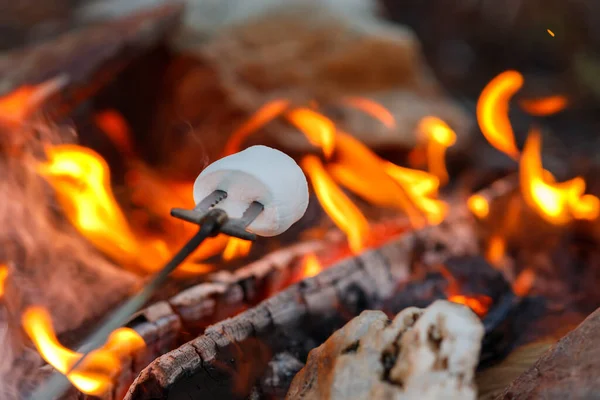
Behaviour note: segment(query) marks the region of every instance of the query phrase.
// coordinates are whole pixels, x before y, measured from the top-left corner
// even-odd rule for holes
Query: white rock
[[[228,193],[227,198],[218,204],[218,208],[225,210],[231,218],[239,218],[253,201],[260,202],[264,207],[263,211],[247,228],[258,235],[267,237],[281,234],[302,217],[306,211],[309,197],[307,180],[302,170],[292,158],[280,151],[264,146],[252,146],[238,153],[222,158],[211,164],[203,170],[195,181],[193,190],[194,200],[197,203],[215,190],[222,190]]]

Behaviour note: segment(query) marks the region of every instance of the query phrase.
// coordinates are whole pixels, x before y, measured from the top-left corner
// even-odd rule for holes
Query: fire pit
[[[378,15],[377,2],[273,2],[252,8],[233,1],[221,19],[202,0],[122,9],[115,3],[82,2],[76,12],[60,14],[64,25],[39,44],[21,36],[0,58],[0,166],[4,196],[0,290],[0,333],[5,356],[0,366],[0,398],[172,399],[437,398],[441,392],[452,398],[588,398],[597,392],[594,333],[600,299],[597,293],[600,200],[595,155],[586,150],[584,134],[562,144],[559,133],[594,125],[594,94],[566,85],[550,85],[534,67],[485,68],[486,53],[474,54],[480,86],[461,85],[456,60],[446,68],[430,56],[436,50],[422,24],[407,20],[424,39],[424,49],[411,29],[389,20],[397,14],[393,6],[386,20]],[[559,40],[566,33],[550,26],[542,31],[546,40]],[[437,77],[454,93],[447,95]],[[406,6],[409,17],[420,10]]]

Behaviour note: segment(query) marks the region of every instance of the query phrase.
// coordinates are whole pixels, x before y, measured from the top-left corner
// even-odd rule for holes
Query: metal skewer
[[[127,323],[133,314],[139,310],[150,298],[155,291],[165,282],[168,276],[178,266],[207,238],[221,233],[247,240],[256,240],[256,235],[246,230],[247,226],[255,220],[265,208],[261,203],[255,202],[251,203],[240,219],[229,218],[224,210],[213,207],[226,198],[227,192],[216,190],[204,199],[192,210],[176,208],[171,210],[171,216],[199,225],[199,230],[163,268],[136,294],[114,311],[83,344],[77,351],[83,355],[65,374],[55,373],[30,396],[30,400],[53,400],[64,394],[71,385],[67,378],[68,374],[76,369],[91,352],[101,347],[113,331]]]

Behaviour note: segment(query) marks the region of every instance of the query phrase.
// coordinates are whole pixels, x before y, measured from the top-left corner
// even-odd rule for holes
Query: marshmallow
[[[268,237],[281,234],[302,217],[307,209],[309,196],[307,180],[302,170],[292,158],[280,151],[264,146],[252,146],[238,153],[222,158],[211,164],[202,171],[194,183],[193,191],[194,201],[198,203],[215,190],[227,191],[228,197],[216,206],[226,211],[229,217],[238,219],[253,201],[260,202],[264,207],[263,212],[248,226],[248,230],[258,235]]]

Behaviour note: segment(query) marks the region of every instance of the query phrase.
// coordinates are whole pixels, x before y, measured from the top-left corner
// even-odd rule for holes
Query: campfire
[[[534,75],[510,67],[487,76],[469,107],[446,93],[430,72],[416,37],[407,27],[390,24],[355,2],[343,13],[333,4],[316,3],[245,14],[213,29],[196,15],[205,11],[200,1],[184,5],[168,2],[153,8],[115,11],[119,17],[97,18],[106,9],[98,5],[82,6],[80,18],[92,18],[84,26],[5,53],[0,59],[0,158],[3,230],[0,266],[0,332],[4,354],[0,367],[1,399],[89,398],[138,400],[162,398],[284,399],[491,398],[586,398],[597,391],[594,331],[600,302],[597,292],[600,201],[593,160],[584,152],[565,158],[555,130],[578,116],[579,100],[564,90],[540,92]],[[549,39],[560,39],[560,30],[543,28]],[[322,15],[311,20],[293,10]]]

